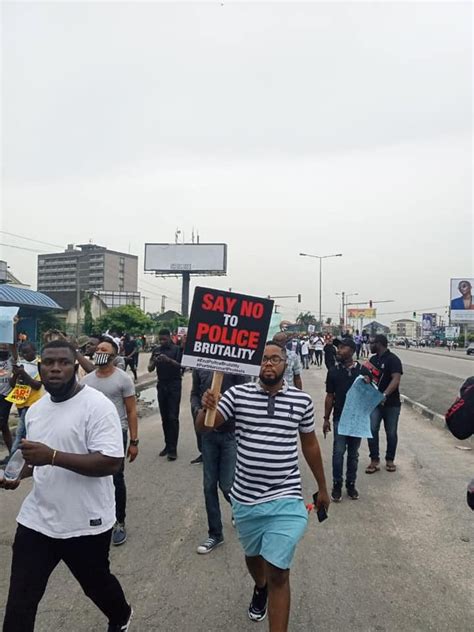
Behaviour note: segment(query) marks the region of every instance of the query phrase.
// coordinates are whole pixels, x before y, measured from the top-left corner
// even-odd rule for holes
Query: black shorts
[[[8,426],[9,415],[12,405],[12,403],[5,400],[6,395],[0,395],[0,429],[1,431],[5,430]]]

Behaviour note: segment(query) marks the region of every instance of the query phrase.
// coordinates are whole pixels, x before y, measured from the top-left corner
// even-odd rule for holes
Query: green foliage
[[[38,328],[37,332],[37,336],[38,340],[42,340],[45,332],[52,329],[63,331],[65,330],[65,319],[58,316],[56,312],[52,311],[42,312],[39,317],[37,323]]]
[[[83,301],[84,313],[84,321],[83,330],[85,334],[90,335],[93,333],[94,327],[94,321],[92,316],[91,307],[91,303],[89,295],[86,295]]]
[[[152,321],[148,315],[143,312],[140,308],[134,305],[125,305],[115,308],[109,309],[103,316],[96,320],[95,329],[102,332],[109,330],[114,332],[121,333],[125,332],[136,335],[148,333],[152,332],[154,326]]]
[[[152,328],[153,333],[157,334],[160,329],[164,328],[168,329],[173,333],[177,332],[178,327],[184,326],[188,326],[189,318],[182,316],[178,315],[172,318],[166,319],[162,319],[159,314],[155,313],[156,314],[147,314],[151,319],[153,323]]]

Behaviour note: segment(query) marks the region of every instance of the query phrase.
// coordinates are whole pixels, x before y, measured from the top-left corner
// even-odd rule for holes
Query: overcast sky
[[[144,241],[173,242],[178,227],[188,240],[197,226],[202,241],[228,243],[228,277],[196,278],[197,283],[258,295],[302,294],[302,305],[291,299],[279,301],[283,315],[291,319],[301,310],[318,313],[318,261],[297,256],[300,251],[321,255],[343,252],[343,257],[324,262],[323,313],[336,319],[339,307],[338,291],[360,294],[350,300],[396,301],[379,307],[378,320],[387,323],[412,312],[449,305],[449,277],[473,276],[472,151],[472,10],[469,2],[379,2],[249,3],[215,1],[204,3],[3,2],[2,195],[1,230],[61,246],[89,241],[139,255],[142,270]],[[155,279],[140,273],[139,288],[148,298],[147,309],[158,310],[161,293],[170,296],[166,307],[179,308],[180,285],[176,279]],[[0,256],[22,280],[36,288],[36,253],[0,245]],[[55,249],[1,233],[0,242],[46,252]]]

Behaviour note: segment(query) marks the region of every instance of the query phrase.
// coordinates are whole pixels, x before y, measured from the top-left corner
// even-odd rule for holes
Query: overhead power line
[[[22,250],[36,253],[47,254],[46,251],[38,250],[30,248],[8,244],[0,242],[0,246],[3,246],[11,248],[20,249]]]
[[[45,245],[51,246],[57,248],[63,248],[63,246],[61,245],[54,244],[40,240],[35,239],[21,235],[2,230],[0,230],[0,233],[18,238],[28,241],[39,243]]]

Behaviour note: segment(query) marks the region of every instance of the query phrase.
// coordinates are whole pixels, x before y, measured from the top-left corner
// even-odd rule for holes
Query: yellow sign
[[[359,319],[364,318],[362,319],[376,318],[376,309],[374,308],[358,309],[360,308],[348,308],[348,318]]]

